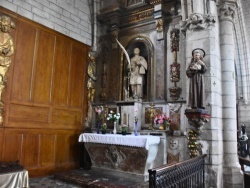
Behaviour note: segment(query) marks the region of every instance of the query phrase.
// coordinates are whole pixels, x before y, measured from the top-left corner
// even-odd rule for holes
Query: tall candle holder
[[[149,129],[150,130],[154,130],[153,126],[154,122],[155,110],[155,105],[152,103],[151,102],[150,109],[150,113],[151,123]]]

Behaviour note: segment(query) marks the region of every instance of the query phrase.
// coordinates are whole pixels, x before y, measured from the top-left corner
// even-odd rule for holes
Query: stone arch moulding
[[[148,66],[145,77],[144,76],[143,91],[143,96],[142,100],[145,101],[149,101],[152,97],[152,91],[151,91],[153,87],[154,73],[154,64],[153,60],[154,54],[154,47],[151,41],[147,38],[143,36],[136,36],[129,41],[125,47],[126,50],[129,55],[130,59],[134,56],[134,48],[139,48],[140,50],[140,56],[143,56],[147,62]],[[125,56],[124,52],[121,52],[121,69],[120,73],[121,77],[120,76],[122,88],[121,89],[121,94],[120,96],[121,100],[126,100],[126,97],[125,90],[127,93],[128,89],[128,80],[127,82],[128,73],[127,66],[128,68],[128,63]],[[131,92],[131,87],[129,90]],[[131,96],[131,93],[130,94],[129,96]]]

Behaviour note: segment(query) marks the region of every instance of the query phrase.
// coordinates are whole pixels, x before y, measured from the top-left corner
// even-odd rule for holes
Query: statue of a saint
[[[135,98],[142,98],[142,93],[143,77],[145,73],[146,75],[147,66],[147,62],[144,57],[143,57],[139,55],[140,51],[140,49],[139,48],[135,48],[134,51],[134,57],[131,58],[131,64],[128,65],[128,68],[130,72],[129,74],[130,84],[132,92],[132,97]]]
[[[0,17],[0,69],[1,81],[5,81],[6,80],[5,75],[11,63],[11,57],[10,57],[14,52],[14,43],[12,38],[9,33],[10,33],[10,29],[15,27],[15,24],[11,21],[10,17],[4,15]]]
[[[92,102],[94,101],[95,87],[95,83],[97,79],[96,74],[96,66],[95,57],[93,55],[89,54],[89,61],[88,68],[87,72],[89,77],[87,84],[88,94],[88,100]]]
[[[3,110],[2,111],[3,105],[3,103],[1,98],[3,89],[4,89],[6,82],[7,82],[6,73],[11,63],[11,55],[13,55],[14,51],[14,43],[13,39],[10,35],[10,32],[11,28],[15,28],[15,26],[14,22],[11,21],[10,17],[3,15],[1,16],[0,17],[0,122],[1,124],[3,120],[2,116]]]
[[[204,62],[202,61],[204,56],[205,56],[205,52],[202,50],[204,54],[202,58],[200,52],[201,49],[195,49],[194,51],[193,49],[192,56],[193,56],[189,65],[186,72],[187,76],[190,78],[189,91],[189,96],[188,107],[194,109],[198,108],[205,109],[205,91],[204,78],[203,74],[205,73],[207,68]]]

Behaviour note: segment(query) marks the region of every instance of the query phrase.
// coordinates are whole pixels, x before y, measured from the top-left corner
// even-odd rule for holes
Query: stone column
[[[233,18],[235,11],[236,7],[236,3],[232,2],[233,1],[228,2],[224,1],[219,8],[220,34],[220,45],[221,57],[222,87],[222,114],[223,136],[223,148],[224,152],[223,171],[223,185],[228,188],[233,187],[238,187],[242,186],[243,182],[242,176],[240,173],[240,166],[238,161],[237,148],[237,132],[236,109],[236,91],[234,57],[235,52],[234,51],[233,24]]]

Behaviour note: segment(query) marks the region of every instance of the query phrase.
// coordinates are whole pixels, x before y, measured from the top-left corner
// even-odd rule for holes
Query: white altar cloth
[[[27,169],[22,171],[12,172],[1,174],[0,175],[0,188],[28,188],[29,186],[29,177]]]
[[[158,145],[160,141],[160,137],[159,136],[143,135],[133,136],[135,135],[128,135],[124,136],[119,134],[102,134],[88,133],[84,133],[79,136],[79,142],[89,142],[93,143],[110,144],[122,145],[126,146],[139,147],[144,147],[148,150],[150,145]]]

